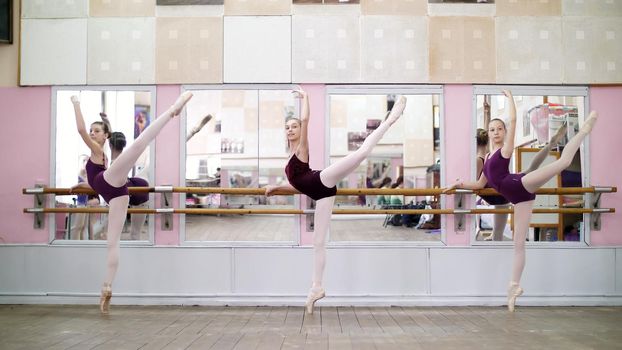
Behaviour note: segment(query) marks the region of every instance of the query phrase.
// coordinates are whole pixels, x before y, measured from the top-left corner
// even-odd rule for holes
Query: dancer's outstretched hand
[[[513,96],[510,90],[502,90],[503,93],[506,97],[510,98],[514,97]]]
[[[74,95],[72,97],[71,95],[71,99],[70,97],[72,103],[75,105],[75,104],[79,104],[80,102],[78,97]]]
[[[443,192],[445,194],[453,192],[454,190],[463,186],[463,182],[459,179],[456,179],[456,182],[452,185],[451,186],[444,189]]]
[[[276,190],[278,186],[270,185],[269,185],[265,187],[265,196],[269,197],[270,196],[274,195],[274,193]]]
[[[305,98],[307,97],[307,93],[301,88],[297,88],[297,89],[292,90],[292,94],[293,93],[295,98]]]

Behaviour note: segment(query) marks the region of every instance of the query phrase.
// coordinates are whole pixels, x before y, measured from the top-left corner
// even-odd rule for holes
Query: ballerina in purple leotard
[[[299,90],[295,90],[296,97],[302,98],[301,119],[289,118],[286,122],[285,130],[287,134],[288,148],[291,153],[289,161],[285,169],[289,184],[284,186],[266,186],[266,196],[272,195],[275,191],[284,189],[302,193],[317,201],[314,218],[314,267],[312,283],[306,302],[307,311],[312,314],[314,303],[325,296],[325,292],[322,284],[326,255],[325,240],[331,217],[336,189],[336,184],[356,169],[369,155],[374,147],[393,123],[400,117],[406,105],[406,99],[402,96],[395,104],[385,120],[372,133],[368,135],[360,148],[342,159],[332,164],[323,170],[311,170],[309,166],[309,148],[307,135],[309,118],[309,102],[306,92]]]
[[[108,313],[111,294],[111,285],[118,267],[120,235],[125,221],[129,199],[127,184],[127,175],[145,149],[172,117],[179,115],[184,106],[193,95],[189,92],[184,92],[174,104],[145,129],[135,141],[108,167],[106,156],[103,149],[104,144],[111,134],[107,124],[100,122],[91,123],[90,132],[87,132],[77,96],[72,96],[71,100],[73,104],[78,132],[91,151],[90,157],[86,165],[88,184],[100,195],[104,198],[109,205],[107,242],[108,240],[107,271],[101,292],[100,309],[102,313]]]
[[[516,121],[516,110],[514,100],[510,91],[505,90],[504,93],[509,101],[509,126],[506,131],[505,123],[499,119],[493,119],[489,124],[488,131],[493,143],[492,152],[485,161],[482,175],[477,182],[467,183],[459,181],[444,191],[447,192],[455,188],[482,189],[487,183],[514,204],[514,257],[512,277],[508,290],[508,309],[513,312],[516,299],[523,291],[519,284],[525,264],[525,242],[531,218],[535,192],[553,177],[559,174],[570,165],[576,152],[584,138],[588,135],[597,119],[597,113],[592,111],[589,117],[579,131],[566,145],[559,159],[538,169],[531,169],[526,173],[513,174],[509,172],[509,164],[514,148],[514,144]]]

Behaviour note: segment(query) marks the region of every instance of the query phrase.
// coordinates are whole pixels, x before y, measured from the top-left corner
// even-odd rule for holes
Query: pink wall
[[[156,138],[155,181],[155,185],[168,185],[179,186],[180,182],[179,174],[180,164],[180,118],[176,117],[168,123]],[[162,219],[165,217],[161,215],[156,215],[155,228],[155,245],[178,245],[180,241],[180,226],[179,215],[173,215],[173,230],[169,231],[165,231],[161,230]],[[175,101],[180,94],[181,90],[180,85],[161,85],[157,87],[156,96],[157,96],[156,109],[157,114],[160,114],[167,110]],[[173,195],[173,207],[180,208],[179,198],[179,194]],[[161,195],[156,193],[156,208],[162,208]]]
[[[49,243],[49,233],[47,226],[43,229],[33,229],[33,223],[34,215],[22,213],[23,208],[33,207],[34,197],[30,195],[21,195],[22,188],[33,187],[35,183],[49,184],[50,163],[49,159],[50,151],[51,87],[30,87],[28,88],[0,88],[0,105],[2,109],[3,126],[0,141],[0,162],[3,166],[0,193],[0,243]],[[50,221],[46,217],[46,224]]]
[[[454,183],[457,178],[464,180],[470,180],[470,173],[472,158],[464,155],[469,155],[473,138],[472,129],[472,111],[473,87],[469,85],[445,85],[444,90],[444,118],[443,131],[444,161],[445,167],[443,177],[446,185]],[[466,226],[467,230],[459,232],[454,232],[454,215],[446,215],[445,219],[446,241],[447,245],[458,246],[469,245],[471,221],[467,215]],[[446,196],[446,206],[451,209],[454,205],[454,196]]]
[[[22,208],[33,206],[33,197],[20,194],[22,188],[31,187],[38,182],[48,184],[50,168],[49,156],[51,108],[51,87],[46,87],[23,88],[0,88],[0,104],[5,122],[3,136],[0,140],[0,160],[5,164],[0,192],[0,243],[47,243],[49,239],[48,229],[37,230],[33,228],[33,215],[22,213]],[[592,134],[590,147],[592,184],[619,186],[622,172],[618,150],[622,150],[622,139],[619,135],[621,128],[618,118],[620,114],[616,106],[622,98],[622,86],[608,87],[591,87],[590,92],[591,108],[600,112],[600,118]],[[472,85],[446,85],[444,98],[445,182],[450,183],[457,178],[470,179],[470,158],[464,156],[464,149],[470,149],[471,136],[463,130],[471,130]],[[158,185],[180,183],[179,172],[180,141],[179,137],[180,119],[176,118],[168,124],[156,140],[155,178]],[[312,168],[320,169],[325,167],[325,86],[316,84],[302,86],[309,93],[311,105],[310,142],[312,147],[310,158]],[[597,246],[622,245],[622,236],[618,227],[622,227],[622,217],[618,213],[602,215],[603,230],[592,232],[592,243]],[[161,217],[156,216],[155,244],[160,245],[179,245],[179,216],[174,216],[174,231],[161,231]],[[157,87],[157,113],[161,113],[172,104],[180,92],[180,85],[163,85]],[[469,244],[470,235],[468,231],[453,233],[454,217],[446,216],[447,245],[464,246]],[[622,201],[622,194],[603,194],[602,206],[620,209]],[[312,241],[312,233],[306,231],[305,215],[301,221],[301,245],[309,245]],[[447,207],[453,207],[453,196],[447,196]],[[179,200],[174,195],[174,206],[179,207]],[[155,198],[159,206],[159,194]]]
[[[590,176],[592,185],[609,186],[617,186],[621,192],[622,166],[622,160],[620,154],[622,150],[621,124],[622,120],[619,105],[622,100],[622,86],[613,86],[609,87],[590,87],[590,108],[599,113],[599,119],[591,134],[590,141],[590,163],[591,167]],[[619,211],[613,214],[605,214],[601,215],[602,230],[591,232],[591,241],[594,246],[622,245],[622,216],[620,212],[622,208],[622,192],[608,194],[603,194],[601,198],[601,207],[612,207]]]

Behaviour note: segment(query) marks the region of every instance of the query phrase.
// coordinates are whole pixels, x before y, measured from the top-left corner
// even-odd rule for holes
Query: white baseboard
[[[144,295],[119,293],[113,295],[113,305],[169,305],[188,306],[192,305],[211,306],[304,306],[305,296],[211,295]],[[334,296],[330,295],[318,302],[318,306],[344,307],[351,306],[374,306],[378,307],[401,306],[407,307],[416,306],[502,306],[506,304],[506,296]],[[517,306],[622,306],[622,295],[600,296],[531,296],[527,295],[518,298]],[[94,293],[72,294],[17,294],[1,293],[0,298],[0,304],[60,304],[83,305],[98,304],[100,295]]]

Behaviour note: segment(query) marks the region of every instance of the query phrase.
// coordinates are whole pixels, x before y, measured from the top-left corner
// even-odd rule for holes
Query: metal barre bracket
[[[454,222],[454,231],[465,231],[465,207],[464,203],[465,199],[465,192],[460,191],[455,193],[454,198],[454,210],[455,215]],[[473,193],[470,191],[466,193]]]
[[[163,214],[161,220],[161,230],[166,231],[173,231],[173,213],[174,209],[172,207],[172,186],[168,185],[163,186],[156,186],[156,192],[160,193],[161,203],[162,208],[158,211]],[[168,190],[170,187],[170,191]]]
[[[595,187],[595,194],[588,194],[588,199],[590,206],[593,210],[592,214],[590,215],[591,219],[591,229],[595,231],[600,231],[601,227],[601,215],[600,204],[600,200],[602,192],[609,192],[611,191],[599,191],[600,187]]]
[[[35,184],[35,188],[33,189],[32,193],[34,193],[34,208],[43,208],[45,203],[45,196],[43,193],[44,184]],[[34,217],[33,228],[38,229],[43,229],[45,222],[45,215],[42,211],[40,212],[34,212]]]
[[[154,192],[158,193],[173,192],[173,186],[155,186],[154,188]]]

